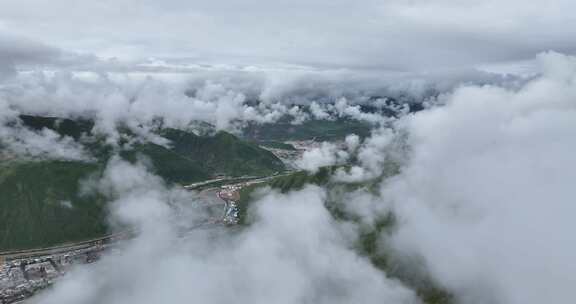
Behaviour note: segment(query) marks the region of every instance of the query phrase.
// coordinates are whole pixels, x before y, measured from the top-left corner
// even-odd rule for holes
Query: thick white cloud
[[[399,229],[394,237],[395,246],[402,254],[419,255],[426,261],[427,267],[440,284],[456,294],[462,303],[564,303],[573,301],[576,247],[573,215],[576,211],[574,181],[576,177],[576,161],[572,152],[576,149],[576,68],[575,59],[554,53],[539,56],[544,74],[516,91],[495,87],[463,87],[447,98],[445,106],[416,114],[406,122],[410,134],[409,141],[412,152],[408,166],[402,169],[402,174],[384,186],[382,196],[392,203],[399,220]]]
[[[16,74],[16,65],[26,65],[47,63],[54,60],[58,57],[59,53],[57,49],[53,48],[32,40],[5,34],[0,26],[0,81]]]
[[[16,119],[18,112],[11,108],[10,104],[0,97],[0,158],[23,157],[43,159],[47,158],[52,159],[90,161],[92,158],[89,153],[85,150],[81,144],[77,142],[72,138],[66,136],[62,136],[51,130],[47,129],[43,129],[37,131],[22,127]]]
[[[291,116],[294,124],[310,119],[332,119],[340,117],[362,120],[378,125],[387,121],[382,115],[374,113],[363,113],[358,105],[369,103],[372,96],[382,94],[402,94],[401,86],[390,87],[391,82],[379,83],[378,78],[362,77],[355,79],[346,79],[347,73],[287,71],[209,71],[197,70],[197,74],[156,73],[152,76],[148,74],[116,72],[112,73],[57,71],[20,72],[0,83],[0,101],[2,108],[2,129],[8,121],[14,122],[19,114],[24,114],[76,119],[87,118],[95,121],[95,132],[106,135],[109,143],[116,143],[121,136],[118,132],[118,126],[127,126],[143,140],[166,144],[149,132],[161,118],[164,127],[187,129],[194,128],[196,122],[208,122],[220,130],[237,131],[239,127],[248,122],[262,123],[273,122],[286,115]],[[12,130],[4,129],[0,135],[0,141],[14,143],[27,140],[13,140]],[[45,133],[20,132],[17,136],[49,134]],[[412,100],[422,95],[424,91],[413,91]],[[312,104],[311,112],[304,111],[301,105]],[[44,142],[55,142],[49,138],[45,138]],[[292,75],[287,79],[282,78],[287,74]],[[330,102],[339,99],[335,105]],[[41,150],[36,154],[46,154]]]
[[[235,301],[243,303],[389,303],[419,303],[414,293],[398,282],[390,279],[351,249],[352,229],[336,222],[324,206],[324,191],[314,186],[289,195],[269,193],[257,202],[252,215],[255,220],[251,226],[241,231],[226,231],[222,229],[201,229],[178,233],[181,223],[200,221],[180,212],[193,208],[198,203],[174,194],[175,189],[166,189],[158,178],[147,173],[145,169],[112,159],[102,180],[95,184],[97,188],[115,198],[112,210],[115,218],[138,229],[139,237],[129,241],[116,252],[109,254],[96,264],[78,267],[49,290],[38,295],[32,302],[45,304],[90,303],[133,303],[184,302],[221,303]]]
[[[371,136],[367,138],[360,144],[358,137],[352,136],[348,136],[345,141],[348,151],[352,151],[357,159],[355,164],[349,168],[339,168],[334,175],[334,180],[342,182],[354,183],[359,182],[365,182],[383,176],[389,176],[395,174],[397,169],[404,161],[406,152],[405,147],[405,133],[396,131],[389,127],[382,127],[372,130]]]
[[[137,129],[141,126],[149,126],[158,118],[162,118],[166,127],[188,128],[193,121],[204,121],[215,125],[217,129],[234,129],[232,124],[235,120],[263,122],[272,121],[289,112],[286,107],[261,105],[255,107],[242,104],[246,98],[243,89],[225,86],[225,84],[206,81],[197,85],[193,97],[186,96],[189,86],[188,82],[182,79],[141,78],[136,75],[115,75],[118,77],[88,73],[83,74],[62,72],[52,73],[45,72],[20,75],[5,82],[0,88],[0,100],[10,112],[1,114],[15,118],[18,113],[69,118],[87,118],[94,119],[96,123],[95,131],[117,137],[117,127],[121,124]]]

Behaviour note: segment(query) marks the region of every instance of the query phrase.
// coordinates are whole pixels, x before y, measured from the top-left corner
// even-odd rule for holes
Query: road
[[[72,265],[91,263],[97,261],[102,253],[122,241],[130,239],[137,235],[138,231],[124,231],[124,232],[95,239],[52,247],[23,250],[0,252],[0,304],[10,304],[19,303],[32,296],[37,292],[49,286],[58,278],[64,275]],[[211,227],[215,225],[233,225],[238,223],[238,207],[237,202],[241,188],[250,185],[266,182],[273,178],[289,174],[290,172],[284,174],[262,177],[223,178],[195,184],[198,188],[209,187],[202,189],[198,189],[198,203],[208,208],[209,215],[207,221],[187,227],[181,231],[181,237],[186,237],[191,230]],[[216,182],[218,186],[210,185]],[[188,186],[187,189],[196,188]]]
[[[114,246],[119,242],[132,238],[137,235],[137,231],[126,231],[121,233],[75,243],[51,247],[26,250],[9,251],[0,253],[0,304],[7,304],[18,303],[30,297],[39,291],[49,286],[59,277],[63,276],[72,265],[91,263],[97,261],[103,252]],[[194,229],[207,228],[214,225],[231,224],[235,222],[227,219],[232,202],[220,198],[220,188],[211,188],[200,191],[198,203],[206,207],[210,217],[204,222],[187,227],[182,231],[181,236],[185,237],[188,232]]]

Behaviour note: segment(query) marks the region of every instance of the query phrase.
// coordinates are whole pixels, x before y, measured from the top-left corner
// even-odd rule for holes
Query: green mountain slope
[[[295,125],[288,120],[283,119],[275,123],[257,124],[250,124],[244,128],[243,133],[247,139],[258,141],[279,141],[315,139],[319,141],[331,141],[344,139],[348,134],[355,134],[361,137],[367,137],[370,133],[371,128],[369,124],[356,120],[347,119],[327,120],[308,120],[300,124]]]
[[[0,164],[0,250],[19,248],[44,247],[60,243],[94,238],[105,233],[105,208],[103,199],[98,197],[83,197],[79,195],[79,181],[100,169],[98,164],[92,164],[77,162],[49,161],[36,162]]]
[[[13,249],[34,248],[54,245],[65,242],[77,241],[101,236],[106,233],[105,217],[106,211],[104,200],[98,197],[82,197],[78,195],[79,183],[89,175],[100,175],[107,161],[113,154],[114,149],[104,144],[105,140],[90,133],[94,124],[89,121],[78,121],[66,119],[27,116],[22,118],[22,124],[33,129],[49,128],[62,135],[69,136],[84,144],[87,150],[97,159],[93,162],[34,160],[16,159],[0,161],[0,251]],[[283,163],[270,152],[254,144],[243,141],[231,134],[223,132],[210,136],[198,136],[193,133],[171,129],[159,130],[159,134],[172,142],[168,147],[150,143],[133,144],[131,149],[121,151],[120,156],[131,162],[143,157],[152,165],[152,170],[170,183],[189,183],[208,179],[216,175],[238,176],[249,175],[253,176],[268,175],[285,169]]]
[[[282,162],[270,152],[254,144],[244,141],[229,133],[223,132],[219,132],[211,137],[203,137],[197,136],[192,133],[171,129],[163,131],[162,136],[173,142],[172,150],[179,154],[199,162],[205,170],[218,174],[223,174],[232,176],[249,175],[269,175],[284,170],[284,166]]]

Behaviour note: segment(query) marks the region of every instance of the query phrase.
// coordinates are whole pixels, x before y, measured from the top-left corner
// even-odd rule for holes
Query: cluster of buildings
[[[1,257],[0,255],[0,304],[8,304],[20,302],[52,284],[56,280],[63,275],[75,264],[83,264],[92,263],[99,259],[101,254],[110,244],[100,241],[96,241],[80,247],[63,248],[49,252],[24,253]]]
[[[225,224],[237,224],[239,221],[239,212],[238,203],[237,203],[240,199],[240,194],[239,192],[242,187],[242,184],[236,184],[234,185],[228,185],[222,186],[217,194],[219,198],[225,201],[226,205],[226,209],[225,214],[222,220]]]
[[[222,221],[226,224],[238,224],[239,220],[239,210],[237,206],[237,203],[233,201],[230,201],[227,208],[225,216]]]

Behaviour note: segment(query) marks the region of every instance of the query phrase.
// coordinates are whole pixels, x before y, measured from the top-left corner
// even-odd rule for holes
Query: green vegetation
[[[364,122],[348,119],[338,119],[336,120],[309,120],[297,125],[293,124],[287,120],[281,120],[275,123],[257,124],[249,124],[243,131],[246,138],[256,141],[279,141],[316,139],[318,141],[331,141],[340,140],[351,134],[355,134],[361,137],[367,137],[370,133],[370,125]]]
[[[44,128],[48,128],[63,136],[69,136],[77,140],[81,138],[83,134],[89,134],[94,126],[94,122],[82,119],[75,120],[51,117],[47,117],[24,115],[20,115],[20,119],[25,126],[35,130],[40,130]]]
[[[152,166],[151,168],[157,175],[162,176],[165,180],[169,182],[182,184],[209,179],[211,174],[206,170],[195,160],[188,158],[160,145],[152,144],[142,144],[137,146],[132,150],[121,152],[121,156],[126,160],[133,162],[137,161],[139,157],[144,157],[149,160]]]
[[[248,175],[255,176],[268,175],[285,170],[284,164],[270,152],[261,148],[256,144],[244,141],[229,133],[219,132],[212,136],[199,136],[191,132],[167,128],[159,130],[158,134],[171,142],[168,147],[151,143],[136,144],[130,149],[121,151],[121,156],[134,162],[140,155],[148,159],[157,173],[169,181],[179,183],[186,183],[204,180],[217,175],[237,176]],[[63,136],[70,136],[83,144],[90,153],[104,163],[111,157],[113,150],[101,137],[92,134],[93,122],[88,120],[74,120],[58,118],[20,115],[23,125],[36,130],[47,128],[52,130]],[[122,135],[129,138],[135,134],[125,128],[120,128]]]
[[[213,175],[242,176],[242,175],[259,176],[270,175],[285,169],[284,164],[272,153],[254,144],[244,141],[229,133],[220,131],[213,136],[198,136],[192,133],[171,129],[166,129],[160,135],[172,141],[172,151],[192,160],[205,170]]]
[[[93,140],[84,140],[90,136],[94,123],[87,121],[26,116],[22,118],[24,125],[37,130],[48,128],[82,142],[98,160],[92,163],[83,162],[36,160],[0,161],[0,251],[6,250],[36,248],[100,237],[107,233],[106,220],[107,211],[105,199],[97,195],[81,196],[81,180],[101,173],[107,161],[112,155],[112,148],[105,145],[103,139],[92,136]],[[158,134],[172,142],[168,147],[151,143],[135,144],[131,150],[124,150],[119,154],[125,159],[133,162],[142,157],[148,160],[157,174],[172,183],[190,183],[208,179],[217,175],[238,176],[268,176],[285,169],[281,161],[268,151],[257,145],[293,151],[293,146],[279,142],[283,140],[300,140],[307,139],[328,140],[341,139],[352,132],[360,136],[367,136],[370,128],[362,123],[350,120],[333,121],[308,121],[301,125],[282,123],[248,127],[248,136],[258,144],[244,141],[227,132],[219,132],[212,136],[199,136],[192,133],[173,129],[162,129]],[[241,189],[239,205],[241,226],[250,222],[247,211],[259,188],[269,187],[283,193],[301,189],[310,184],[327,187],[328,191],[326,206],[336,220],[356,223],[360,228],[360,234],[355,246],[359,253],[369,259],[372,264],[415,290],[423,301],[430,304],[448,304],[454,302],[453,297],[435,284],[417,258],[397,257],[382,247],[381,236],[392,232],[396,222],[393,214],[388,214],[379,219],[375,225],[362,225],[359,219],[346,212],[342,205],[343,194],[354,190],[363,189],[378,194],[378,185],[382,179],[398,173],[398,164],[389,163],[383,175],[369,182],[352,184],[335,182],[330,179],[336,170],[348,168],[344,166],[325,167],[313,174],[303,171],[277,176],[263,183],[250,185]],[[230,181],[215,181],[211,186]],[[130,131],[123,131],[125,135],[130,135]]]
[[[398,279],[406,285],[415,290],[424,303],[433,304],[450,304],[455,302],[452,295],[435,284],[433,280],[429,276],[418,258],[412,258],[402,257],[401,259],[396,256],[391,254],[379,245],[380,238],[394,229],[395,221],[393,214],[389,214],[382,218],[372,227],[362,227],[356,247],[362,255],[368,257],[374,266],[386,272],[388,276]]]
[[[166,129],[161,132],[162,136],[171,141],[169,148],[152,143],[138,144],[131,150],[122,152],[122,157],[134,162],[140,155],[149,159],[155,172],[170,182],[183,184],[196,182],[208,179],[218,175],[224,175],[234,177],[247,175],[252,176],[262,176],[269,175],[285,170],[284,163],[270,152],[255,145],[241,140],[233,135],[222,131],[212,136],[198,136],[192,133],[173,129]]]
[[[0,251],[50,246],[66,242],[79,241],[101,236],[106,233],[106,210],[103,197],[83,197],[79,195],[80,182],[91,174],[100,174],[108,160],[113,154],[114,148],[105,144],[104,139],[90,133],[94,124],[89,121],[62,119],[46,117],[22,116],[22,122],[25,126],[38,130],[48,128],[62,135],[70,136],[83,144],[90,153],[97,159],[93,162],[37,160],[24,159],[0,161]],[[151,143],[134,144],[131,149],[121,151],[119,156],[133,163],[142,157],[156,173],[170,183],[190,183],[208,179],[217,175],[236,176],[267,176],[285,170],[283,163],[270,152],[252,143],[246,142],[229,133],[220,132],[212,136],[198,136],[192,133],[173,129],[160,130],[159,135],[171,141],[170,146],[166,147]],[[122,135],[129,137],[131,133],[122,129]]]
[[[280,190],[281,192],[285,193],[289,191],[302,189],[306,185],[311,184],[320,185],[324,185],[328,183],[330,178],[332,174],[338,167],[322,167],[316,174],[311,174],[305,171],[298,171],[291,174],[274,178],[267,183],[267,185],[274,189]]]
[[[105,219],[106,210],[103,198],[94,196],[80,196],[78,181],[102,170],[99,165],[79,162],[47,161],[40,162],[24,162],[5,164],[0,164],[0,250],[44,247],[66,242],[78,241],[97,237],[106,233]]]
[[[355,247],[360,254],[368,258],[373,265],[382,270],[389,276],[399,280],[416,291],[425,304],[448,304],[455,303],[452,295],[436,285],[423,268],[421,261],[415,258],[409,260],[404,258],[400,259],[381,246],[381,236],[393,231],[396,221],[394,216],[390,213],[379,219],[373,226],[361,225],[360,219],[346,212],[343,207],[342,197],[344,193],[360,189],[364,189],[376,195],[379,191],[377,186],[383,178],[398,174],[398,167],[394,164],[389,164],[385,174],[378,178],[368,182],[351,184],[347,183],[334,183],[330,178],[334,171],[341,167],[322,167],[317,173],[313,174],[302,171],[274,178],[265,183],[251,185],[241,189],[239,205],[240,209],[239,218],[241,225],[249,225],[248,211],[251,202],[257,198],[258,189],[269,187],[283,193],[301,189],[310,184],[325,186],[328,191],[328,197],[326,203],[326,207],[335,219],[342,221],[354,222],[360,226],[360,234]]]
[[[291,151],[296,151],[296,149],[293,145],[286,143],[274,141],[261,141],[256,143],[258,144],[258,145],[269,148],[279,149]]]
[[[311,174],[305,171],[298,171],[285,175],[275,177],[264,183],[253,184],[249,186],[243,187],[240,191],[240,199],[238,203],[239,207],[239,224],[244,225],[248,224],[249,222],[247,211],[250,207],[250,203],[254,200],[254,195],[257,190],[265,187],[269,187],[284,193],[295,190],[299,190],[309,184],[320,185],[327,185],[330,181],[331,176],[339,167],[335,166],[333,167],[322,167],[316,174]]]

